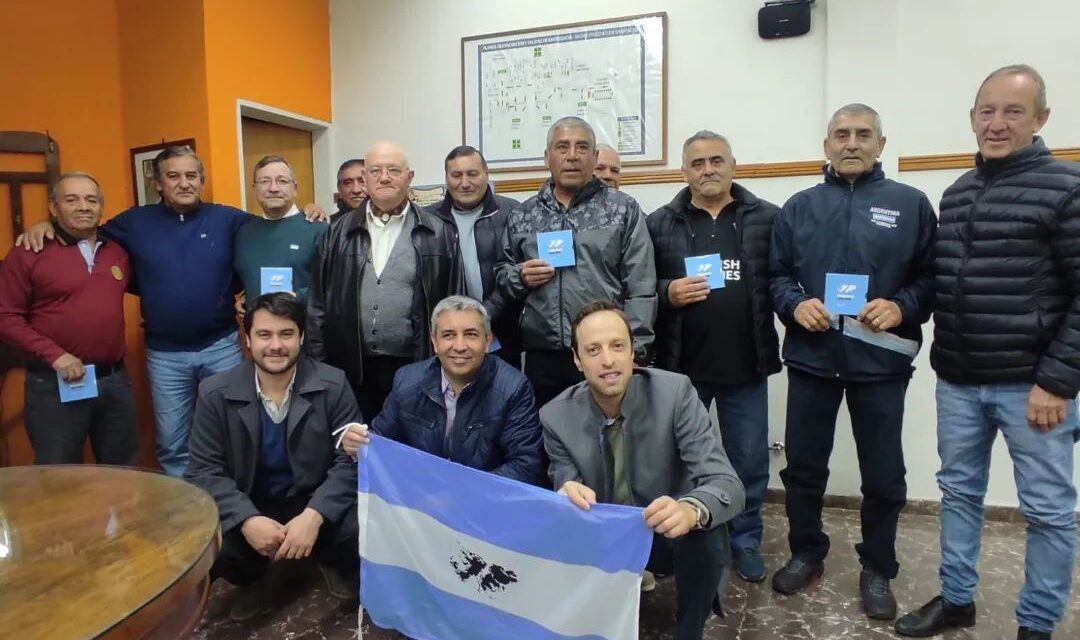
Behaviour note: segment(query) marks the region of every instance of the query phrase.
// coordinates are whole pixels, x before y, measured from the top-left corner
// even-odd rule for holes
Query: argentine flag
[[[595,504],[588,513],[574,506],[565,496],[462,466],[374,435],[369,445],[360,448],[358,505],[360,525],[361,603],[377,626],[395,629],[417,640],[637,640],[640,575],[648,559],[653,535],[644,522],[639,508]]]

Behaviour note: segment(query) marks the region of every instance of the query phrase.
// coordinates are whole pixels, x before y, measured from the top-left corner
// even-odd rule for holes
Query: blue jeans
[[[198,385],[204,379],[214,374],[232,369],[241,363],[242,357],[237,332],[233,331],[200,351],[188,352],[176,352],[147,350],[148,371],[156,423],[156,451],[159,463],[168,476],[182,477],[188,460],[188,442]]]
[[[763,530],[761,507],[769,481],[768,434],[768,406],[767,383],[763,381],[744,385],[723,385],[700,383],[693,385],[707,410],[715,399],[723,447],[734,469],[745,487],[746,497],[744,511],[729,521],[732,549],[760,548]]]
[[[1067,419],[1047,434],[1030,428],[1025,415],[1031,384],[960,385],[937,380],[938,449],[942,464],[936,478],[941,492],[941,564],[942,596],[954,605],[973,602],[978,578],[976,567],[984,518],[983,501],[987,487],[992,444],[999,430],[1003,435],[1012,461],[1021,510],[1027,522],[1027,542],[1024,583],[1015,612],[1019,625],[1050,633],[1062,617],[1070,592],[1076,552],[1076,491],[1072,481],[1074,441],[1080,431],[1075,400],[1067,401]]]

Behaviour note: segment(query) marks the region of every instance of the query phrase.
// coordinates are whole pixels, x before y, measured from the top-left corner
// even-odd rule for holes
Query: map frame
[[[531,130],[521,135],[534,143],[530,148],[513,147],[514,151],[506,150],[504,140],[499,150],[484,139],[485,125],[484,98],[493,88],[484,84],[484,56],[511,50],[533,49],[533,55],[564,55],[583,62],[587,71],[608,66],[608,60],[593,60],[588,56],[589,48],[581,46],[607,38],[606,44],[623,61],[610,65],[609,69],[640,69],[640,82],[632,104],[641,105],[637,114],[612,113],[603,123],[588,119],[596,131],[598,143],[607,143],[619,149],[625,166],[666,165],[667,158],[667,12],[643,14],[469,36],[461,39],[462,142],[479,149],[487,161],[490,173],[544,170],[543,156],[535,151],[535,137],[548,123],[566,115],[580,115],[576,113],[545,114],[534,104],[532,116],[541,115],[541,121],[528,125]],[[616,81],[610,81],[611,106],[631,103]],[[628,123],[627,142],[618,140],[624,121]],[[640,32],[640,37],[633,37],[630,31]]]

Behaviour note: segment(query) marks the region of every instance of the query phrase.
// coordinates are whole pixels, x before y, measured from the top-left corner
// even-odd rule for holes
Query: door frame
[[[238,170],[241,188],[246,184],[247,178],[244,163],[244,150],[242,118],[247,117],[279,125],[311,132],[312,138],[312,154],[314,183],[313,188],[316,202],[329,213],[337,209],[333,202],[319,202],[320,194],[329,194],[336,190],[336,175],[329,132],[331,123],[245,99],[237,99],[236,124],[238,151]],[[246,189],[240,188],[240,208],[247,210]]]

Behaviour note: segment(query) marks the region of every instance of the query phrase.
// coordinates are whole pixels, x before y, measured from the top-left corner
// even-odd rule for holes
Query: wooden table
[[[182,481],[157,474],[116,467],[68,465],[0,468],[0,638],[67,640],[90,638],[124,639],[186,637],[200,617],[209,587],[208,573],[220,544],[218,511],[210,495]]]

